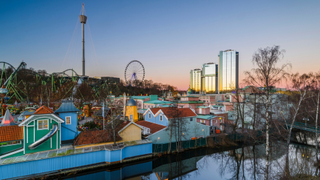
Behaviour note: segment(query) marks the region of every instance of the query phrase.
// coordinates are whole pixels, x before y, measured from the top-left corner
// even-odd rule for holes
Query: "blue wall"
[[[182,118],[182,120],[186,122],[185,125],[185,132],[183,132],[184,134],[182,137],[182,141],[187,140],[191,140],[192,137],[199,137],[201,136],[206,137],[210,135],[210,127],[196,122],[196,118],[192,118],[192,121],[190,121],[190,118]],[[170,136],[169,133],[171,131],[167,130],[163,130],[148,136],[148,139],[152,141],[154,143],[152,144],[169,143]],[[175,142],[175,129],[173,129],[172,142]],[[157,138],[161,137],[160,138],[160,139]]]
[[[77,112],[68,112],[66,113],[59,113],[59,117],[61,117],[65,122],[61,124],[61,141],[72,140],[78,135],[77,126],[78,121],[77,120]],[[64,118],[68,116],[71,116],[71,124],[66,124],[66,119]]]
[[[143,144],[131,146],[127,146],[121,150],[110,151],[106,150],[99,151],[80,154],[44,159],[39,160],[29,161],[18,163],[4,165],[0,165],[0,179],[17,177],[35,174],[48,172],[50,171],[54,171],[82,166],[99,163],[120,161],[122,159],[138,156],[150,154],[152,153],[152,142],[147,144]]]
[[[168,119],[163,115],[162,111],[161,113],[156,116],[158,117],[154,117],[151,111],[149,111],[145,116],[145,120],[153,123],[159,124],[164,126],[168,126]],[[163,116],[163,120],[161,122],[160,119],[160,115],[161,115]],[[149,118],[149,113],[151,114],[151,118]]]

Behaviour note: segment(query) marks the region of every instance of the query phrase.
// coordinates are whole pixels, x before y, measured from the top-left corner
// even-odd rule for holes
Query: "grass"
[[[67,150],[68,151],[58,153],[57,156],[63,156],[67,155],[74,154],[74,150],[72,149],[71,149]]]
[[[56,152],[52,152],[48,154],[49,159],[50,158],[55,157],[57,156]]]
[[[135,141],[131,141],[127,142],[124,142],[125,145],[135,145],[139,144]]]

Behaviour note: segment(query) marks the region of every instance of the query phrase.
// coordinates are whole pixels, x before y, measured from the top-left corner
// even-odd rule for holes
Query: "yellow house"
[[[123,142],[130,141],[142,140],[141,139],[141,130],[142,128],[140,126],[133,122],[124,122],[121,128],[118,132],[119,136],[121,137]]]
[[[127,116],[129,120],[133,122],[137,122],[138,120],[137,105],[135,101],[131,98],[127,103],[126,108],[126,118]]]

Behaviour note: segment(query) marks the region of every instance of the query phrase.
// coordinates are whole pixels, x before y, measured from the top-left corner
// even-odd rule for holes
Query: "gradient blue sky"
[[[218,63],[218,54],[219,50],[234,49],[240,53],[240,77],[243,78],[243,71],[249,70],[253,67],[251,62],[252,54],[259,48],[268,46],[279,45],[286,50],[283,62],[291,62],[293,67],[290,72],[302,72],[319,71],[320,35],[320,0],[296,1],[292,0],[280,1],[227,1],[166,0],[88,1],[71,1],[8,1],[1,0],[0,5],[1,26],[0,31],[0,61],[6,61],[17,67],[22,60],[27,63],[27,67],[46,70],[50,73],[72,68],[81,74],[81,26],[78,16],[80,12],[82,3],[84,2],[88,19],[86,27],[86,74],[90,76],[114,76],[124,78],[124,69],[130,61],[136,59],[142,62],[146,70],[146,79],[151,79],[156,82],[174,85],[180,89],[187,89],[189,85],[189,73],[191,69],[200,68],[203,63],[210,62]]]

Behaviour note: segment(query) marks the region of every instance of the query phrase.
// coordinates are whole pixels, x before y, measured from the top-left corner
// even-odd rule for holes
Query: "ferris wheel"
[[[136,80],[141,81],[143,81],[145,76],[145,70],[143,64],[139,61],[137,60],[133,60],[126,66],[124,74],[126,83],[128,84],[132,84],[132,82]]]

